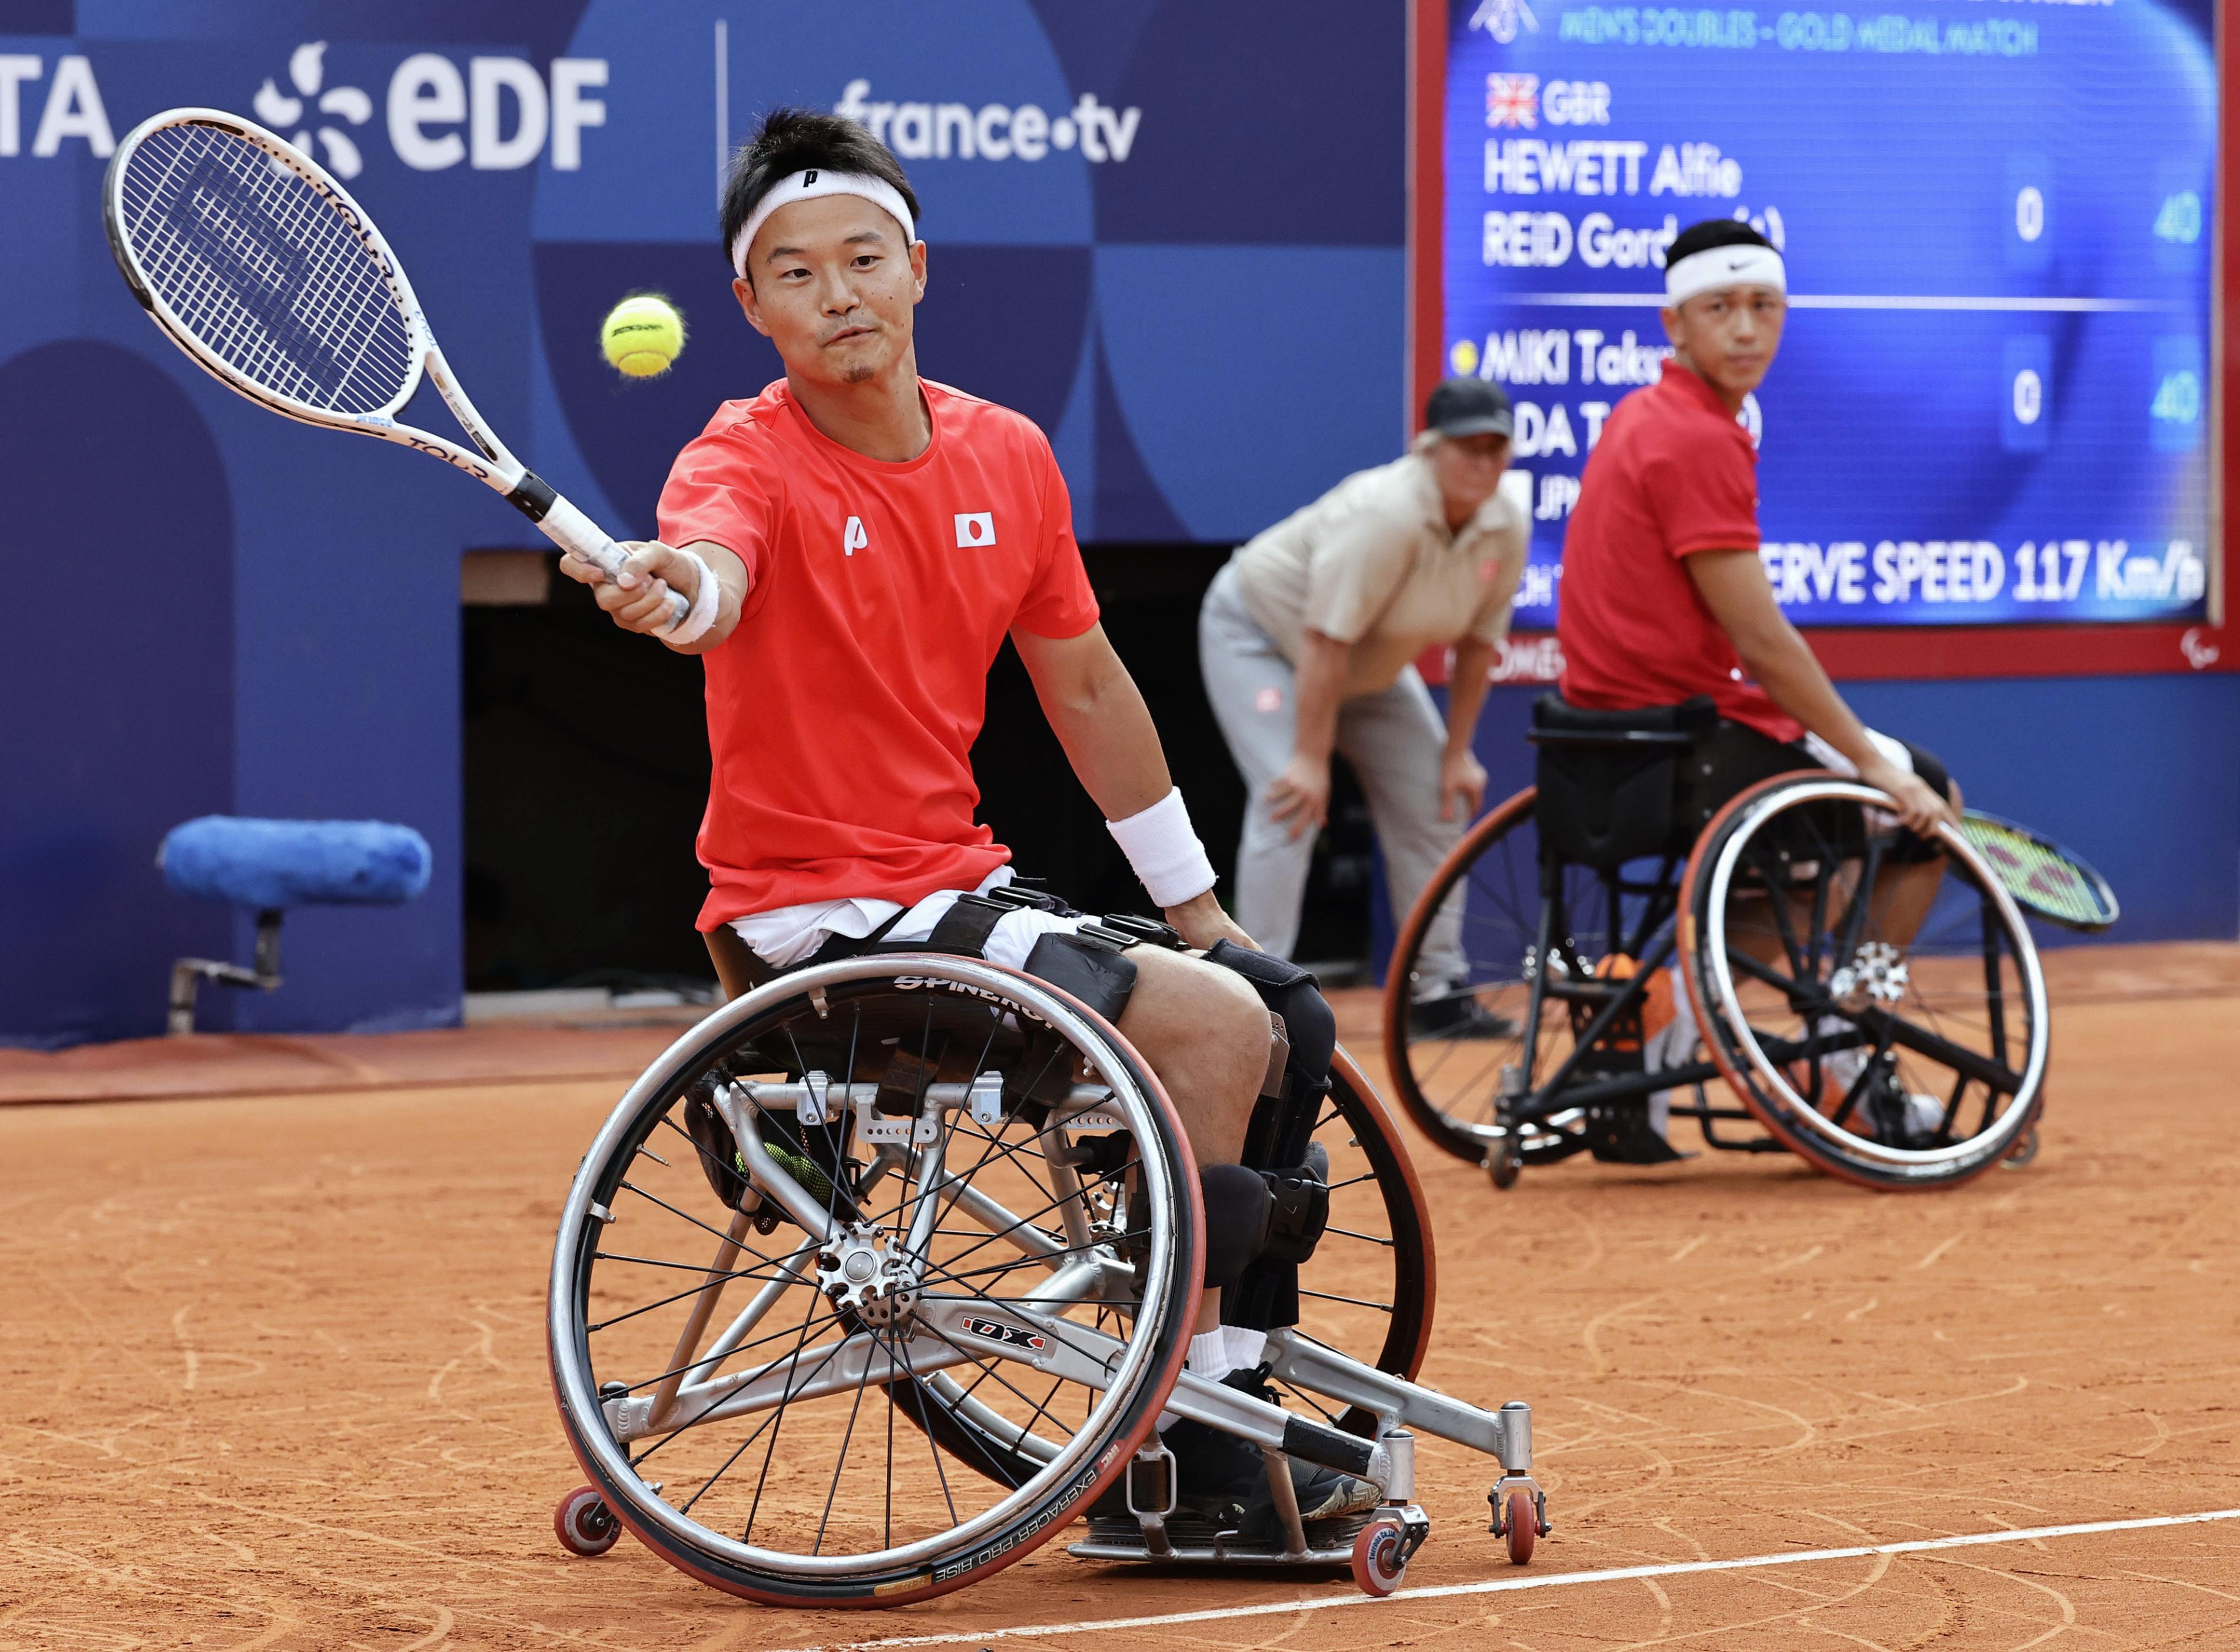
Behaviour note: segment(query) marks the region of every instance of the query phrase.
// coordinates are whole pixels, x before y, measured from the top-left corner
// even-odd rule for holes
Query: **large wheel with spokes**
[[[1529,1123],[1507,1161],[1496,1156],[1504,1141],[1497,1126],[1505,1069],[1522,1068],[1533,976],[1544,968],[1551,983],[1595,977],[1612,956],[1638,957],[1671,912],[1673,862],[1648,860],[1608,873],[1570,863],[1557,869],[1544,958],[1540,935],[1543,872],[1533,788],[1502,802],[1468,831],[1435,874],[1401,925],[1383,999],[1385,1041],[1395,1093],[1412,1122],[1439,1147],[1469,1162],[1512,1172],[1543,1138]],[[1520,1094],[1537,1091],[1572,1054],[1579,1022],[1558,994],[1543,997],[1530,1072],[1519,1071]]]
[[[549,1332],[555,1387],[572,1447],[608,1508],[632,1533],[679,1568],[737,1595],[793,1605],[888,1605],[945,1592],[992,1572],[1048,1541],[1117,1473],[1150,1428],[1181,1368],[1195,1314],[1203,1241],[1197,1173],[1170,1102],[1118,1032],[1065,994],[1012,971],[953,957],[883,956],[803,969],[738,998],[683,1037],[630,1089],[584,1158],[563,1214],[552,1273]],[[978,1441],[1003,1441],[1007,1472],[960,1470]]]
[[[1683,882],[1681,943],[1688,992],[1711,1057],[1757,1117],[1784,1144],[1825,1172],[1875,1188],[1916,1189],[1951,1185],[1987,1171],[2010,1155],[2037,1120],[2047,1060],[2049,1033],[2044,980],[2025,921],[1992,869],[1957,829],[1940,828],[1937,858],[1909,862],[1883,795],[1858,783],[1823,775],[1791,775],[1773,778],[1736,796],[1700,836]]]

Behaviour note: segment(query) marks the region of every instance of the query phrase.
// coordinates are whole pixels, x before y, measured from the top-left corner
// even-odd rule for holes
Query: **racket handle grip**
[[[537,521],[541,530],[551,541],[580,561],[597,568],[611,580],[621,569],[627,557],[617,543],[564,496],[554,494]],[[691,607],[683,595],[671,589],[668,595],[669,617],[663,629],[672,629],[683,622]]]

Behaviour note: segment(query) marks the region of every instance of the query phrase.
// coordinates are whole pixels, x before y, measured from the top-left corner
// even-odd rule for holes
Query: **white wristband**
[[[1173,908],[1214,888],[1216,874],[1192,824],[1178,786],[1157,803],[1120,822],[1107,821],[1106,825],[1157,908]]]
[[[674,554],[690,561],[697,569],[697,577],[695,597],[687,614],[670,628],[657,630],[654,634],[673,647],[696,642],[710,629],[717,616],[721,595],[719,583],[712,570],[697,553],[689,549],[679,549]]]

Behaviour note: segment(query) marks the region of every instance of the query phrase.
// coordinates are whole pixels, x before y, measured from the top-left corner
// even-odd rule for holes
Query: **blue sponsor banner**
[[[1403,0],[0,0],[0,550],[103,570],[99,642],[31,603],[0,609],[0,701],[44,710],[10,729],[0,803],[0,957],[37,963],[0,971],[0,1042],[48,1042],[159,1030],[170,960],[246,948],[249,920],[170,895],[152,863],[163,831],[198,813],[394,819],[422,829],[437,855],[429,893],[394,913],[308,910],[291,917],[287,991],[223,997],[207,1014],[242,1029],[406,1027],[456,1020],[461,989],[460,553],[544,543],[496,496],[399,448],[303,428],[254,409],[201,373],[150,324],[113,270],[97,204],[104,163],[135,123],[175,104],[247,113],[312,152],[357,194],[395,247],[458,376],[507,444],[612,533],[649,536],[669,463],[725,399],[755,396],[781,365],[739,314],[716,231],[722,158],[776,103],[844,110],[883,133],[915,179],[930,256],[918,358],[928,375],[1023,412],[1049,431],[1086,541],[1235,543],[1403,444]],[[600,357],[598,321],[621,296],[645,287],[670,292],[690,319],[690,343],[668,376],[624,382]],[[432,390],[407,416],[448,430]]]
[[[1456,0],[1450,12],[1444,134],[1445,369],[1500,380],[1518,404],[1513,489],[1536,524],[1518,623],[1553,623],[1563,534],[1586,459],[1616,402],[1658,375],[1667,348],[1658,315],[1664,249],[1681,228],[1709,216],[1745,218],[1783,250],[1792,299],[1783,351],[1743,419],[1759,439],[1762,554],[1784,610],[1801,622],[1866,626],[2190,619],[2205,616],[2214,503],[2209,420],[2217,90],[2208,6],[2141,1],[1995,6],[1926,0],[1907,10],[1671,9],[1547,0]]]

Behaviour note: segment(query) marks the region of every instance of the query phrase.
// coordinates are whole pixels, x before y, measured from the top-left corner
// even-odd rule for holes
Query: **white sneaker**
[[[1919,1092],[1909,1092],[1905,1098],[1907,1128],[1910,1133],[1917,1136],[1932,1136],[1943,1128],[1946,1109],[1944,1104],[1935,1096]]]

